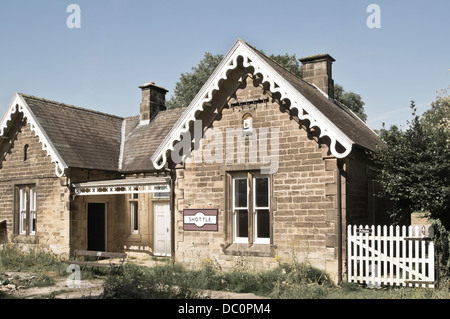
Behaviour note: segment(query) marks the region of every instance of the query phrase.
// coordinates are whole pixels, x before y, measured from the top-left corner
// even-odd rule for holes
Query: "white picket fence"
[[[349,282],[364,283],[371,287],[379,287],[385,285],[409,286],[434,288],[435,282],[435,265],[434,242],[428,237],[428,232],[432,233],[432,229],[420,226],[363,226],[349,225],[347,231],[347,269]]]

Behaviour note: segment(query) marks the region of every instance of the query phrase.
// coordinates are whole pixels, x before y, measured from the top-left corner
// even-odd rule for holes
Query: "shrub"
[[[123,270],[122,276],[112,275],[108,277],[104,285],[104,290],[101,297],[105,299],[189,299],[198,298],[199,296],[182,283],[177,286],[164,283],[167,278],[167,273],[160,277],[163,268],[153,269],[131,264],[125,264]],[[168,266],[165,271],[169,270]]]
[[[25,246],[9,243],[1,245],[0,252],[0,264],[2,268],[17,271],[41,271],[56,270],[60,268],[60,263],[57,257],[53,252],[36,245],[25,245]]]
[[[432,220],[432,224],[435,230],[435,235],[434,242],[436,246],[436,250],[439,257],[439,264],[438,266],[440,270],[440,275],[442,276],[441,281],[444,285],[448,284],[450,275],[450,230],[447,230],[439,219],[435,219],[437,220]]]

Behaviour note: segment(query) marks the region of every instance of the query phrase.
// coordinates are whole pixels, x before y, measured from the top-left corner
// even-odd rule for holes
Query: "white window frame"
[[[130,206],[130,229],[132,234],[138,234],[139,232],[139,210],[138,193],[133,193],[132,192],[130,202],[129,200]],[[135,225],[136,223],[137,228],[136,230]]]
[[[25,235],[27,234],[26,230],[27,214],[27,196],[28,198],[26,187],[19,187],[19,234],[21,235]]]
[[[36,215],[37,217],[36,210],[36,203],[37,197],[36,193],[36,189],[34,186],[29,188],[30,205],[29,212],[29,231],[30,235],[35,235],[36,233]]]
[[[237,176],[232,178],[232,192],[233,224],[233,241],[236,243],[248,243],[249,241],[248,235],[247,237],[239,237],[237,236],[238,232],[237,233],[238,217],[238,211],[242,210],[243,211],[247,210],[247,214],[249,214],[249,207],[248,192],[249,186],[248,177]],[[235,204],[235,181],[238,180],[243,180],[244,178],[247,182],[247,203],[246,207],[236,207]]]
[[[164,191],[165,192],[154,192],[153,194],[153,198],[163,199],[167,199],[170,198],[170,192]],[[155,185],[154,188],[155,191],[158,190],[166,190],[166,188],[168,187],[164,186]]]
[[[271,180],[269,175],[253,175],[253,187],[252,191],[253,197],[253,208],[252,206],[253,212],[253,225],[254,243],[259,244],[270,244],[270,236],[269,234],[269,238],[259,237],[257,235],[257,231],[258,219],[257,221],[258,215],[257,210],[268,210],[269,212],[269,217],[270,215],[270,185]],[[257,207],[256,204],[256,187],[255,187],[257,178],[267,178],[268,182],[267,197],[268,195],[268,203],[266,207]],[[270,230],[270,221],[268,226]]]
[[[36,225],[37,213],[37,201],[36,186],[25,185],[27,186],[18,186],[19,194],[19,231],[19,235],[36,235],[36,231],[37,223]]]

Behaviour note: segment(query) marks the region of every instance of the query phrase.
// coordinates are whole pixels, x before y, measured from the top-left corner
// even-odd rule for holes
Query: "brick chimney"
[[[327,94],[330,99],[334,99],[334,81],[332,78],[332,63],[336,60],[327,54],[319,54],[316,55],[305,57],[298,60],[303,64],[303,80],[315,85],[326,94]]]
[[[138,87],[142,89],[142,101],[140,105],[140,123],[143,124],[148,123],[156,116],[158,112],[162,110],[166,110],[165,101],[165,96],[168,91],[164,88],[156,86],[154,82],[149,82]]]

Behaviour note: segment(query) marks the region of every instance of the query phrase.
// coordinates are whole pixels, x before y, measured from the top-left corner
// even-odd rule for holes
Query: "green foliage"
[[[104,285],[104,290],[101,297],[105,299],[191,299],[200,297],[196,293],[186,287],[181,280],[176,286],[172,284],[173,279],[169,279],[167,271],[172,272],[172,268],[167,268],[163,277],[161,277],[160,268],[158,272],[151,268],[143,267],[132,264],[125,264],[122,275],[112,275],[108,277]],[[163,280],[167,280],[171,283],[168,284]]]
[[[430,218],[439,219],[447,230],[450,226],[450,216],[449,212],[450,206],[450,131],[448,127],[448,120],[450,116],[450,110],[449,105],[450,96],[438,98],[430,112],[425,113],[422,119],[417,115],[414,102],[410,103],[413,111],[413,118],[405,132],[393,125],[389,130],[384,129],[381,133],[382,139],[386,142],[386,146],[380,148],[374,155],[374,159],[382,168],[380,177],[382,188],[381,196],[389,199],[392,203],[391,216],[396,223],[408,223],[411,212],[420,211],[429,212]]]
[[[303,74],[303,70],[302,66],[299,62],[299,61],[295,55],[290,55],[286,53],[287,54],[281,55],[275,55],[273,54],[268,57],[288,70],[295,75],[301,78]]]
[[[30,271],[37,272],[42,271],[57,270],[61,267],[57,256],[52,252],[36,245],[23,246],[10,243],[0,245],[0,265],[4,270],[19,271]]]
[[[430,109],[420,117],[416,113],[415,102],[411,103],[413,119],[408,122],[409,126],[404,132],[395,126],[382,130],[380,135],[386,143],[374,156],[374,160],[382,168],[380,178],[382,189],[381,196],[390,200],[392,205],[390,213],[395,223],[408,223],[411,213],[419,211],[427,212],[429,218],[434,221],[438,231],[436,243],[438,253],[442,254],[441,263],[448,271],[450,264],[449,242],[450,218],[450,97],[445,89],[432,105]]]
[[[432,224],[435,230],[435,236],[433,240],[437,249],[439,255],[440,265],[439,264],[440,269],[440,273],[442,277],[447,277],[447,284],[450,284],[449,279],[450,281],[450,230],[446,229],[439,219],[435,220],[432,220]],[[446,280],[441,280],[441,282]]]
[[[367,120],[367,116],[364,110],[364,103],[360,95],[353,92],[346,92],[341,85],[336,83],[334,87],[334,98],[346,106],[356,114],[361,120],[365,122]]]
[[[166,104],[169,109],[174,108],[187,107],[223,59],[223,55],[216,55],[206,52],[204,57],[196,67],[193,67],[191,72],[181,74],[179,80],[176,84],[173,96],[168,100]],[[364,103],[360,95],[353,92],[346,92],[341,85],[335,83],[335,99],[348,107],[359,117],[364,121],[368,118],[364,111]],[[286,54],[282,55],[270,55],[269,58],[281,65],[295,75],[301,78],[303,73],[303,69],[299,61],[295,55]]]
[[[112,298],[129,299],[187,298],[202,298],[195,290],[224,290],[239,293],[251,293],[278,298],[285,297],[302,285],[317,285],[321,287],[332,287],[333,285],[329,277],[326,273],[311,266],[307,263],[280,263],[275,269],[264,271],[255,271],[242,269],[238,267],[230,271],[223,271],[219,264],[209,259],[202,263],[201,267],[197,269],[188,269],[178,263],[168,263],[161,265],[156,265],[149,268],[129,264],[125,265],[123,275],[117,276],[110,276],[105,283],[102,297],[108,299]]]
[[[192,72],[182,73],[179,80],[176,84],[173,97],[167,101],[166,106],[169,108],[178,108],[187,107],[204,84],[211,75],[222,60],[224,55],[214,55],[208,52],[206,52],[203,58],[197,66],[192,68]]]

